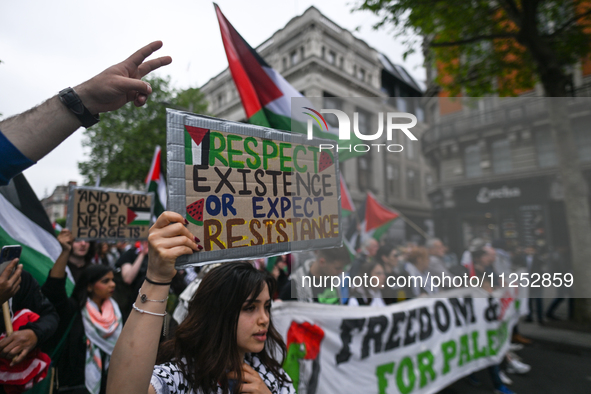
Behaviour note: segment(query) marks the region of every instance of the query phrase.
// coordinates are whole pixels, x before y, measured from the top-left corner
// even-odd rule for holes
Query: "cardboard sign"
[[[203,251],[177,260],[177,267],[188,265],[201,265],[209,262],[259,258],[300,250],[309,250],[340,246],[342,242],[340,226],[340,189],[338,171],[338,158],[336,150],[320,149],[320,145],[327,142],[319,139],[308,140],[302,135],[295,135],[261,127],[213,119],[168,109],[168,151],[169,209],[182,214],[189,222],[188,229],[201,240]]]
[[[123,191],[103,188],[81,187],[71,186],[69,196],[67,226],[77,240],[97,240],[104,241],[127,240],[140,240],[147,239],[153,213],[153,193]]]

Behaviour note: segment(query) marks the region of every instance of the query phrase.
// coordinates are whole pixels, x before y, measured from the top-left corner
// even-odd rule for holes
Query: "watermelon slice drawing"
[[[319,159],[318,166],[318,172],[321,172],[332,165],[333,163],[333,159],[329,153],[327,152],[322,152]]]
[[[203,215],[204,203],[205,199],[203,198],[194,202],[187,206],[186,210],[187,216],[187,220],[192,223],[199,226],[203,226]]]

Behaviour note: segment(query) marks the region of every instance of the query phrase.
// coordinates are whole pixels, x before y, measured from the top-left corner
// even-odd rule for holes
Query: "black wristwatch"
[[[99,116],[91,114],[89,110],[85,107],[77,93],[70,87],[61,90],[58,95],[61,101],[81,122],[83,127],[88,128],[95,124],[99,121]]]

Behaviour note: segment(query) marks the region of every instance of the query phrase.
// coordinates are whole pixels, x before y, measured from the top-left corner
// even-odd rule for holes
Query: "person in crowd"
[[[203,279],[190,303],[187,316],[177,329],[173,339],[164,343],[158,353],[158,340],[165,308],[161,302],[167,298],[169,284],[176,272],[174,264],[179,255],[199,252],[198,246],[194,238],[183,224],[184,218],[176,213],[164,212],[150,230],[150,255],[147,276],[129,319],[124,328],[112,356],[107,390],[109,394],[126,393],[208,393],[217,392],[274,393],[282,394],[295,393],[293,386],[281,367],[282,361],[274,357],[286,354],[285,344],[274,327],[270,312],[271,298],[275,283],[268,273],[256,270],[250,263],[242,262],[224,264],[210,271]]]
[[[351,265],[349,271],[350,277],[356,276],[361,268],[365,263],[370,262],[377,252],[379,248],[379,244],[377,240],[373,238],[368,238],[363,242],[361,250],[357,254],[355,259]]]
[[[432,275],[440,276],[443,274],[447,276],[451,275],[447,268],[443,259],[446,253],[446,249],[443,243],[440,239],[436,238],[432,238],[427,241],[426,246],[429,252],[429,266],[428,268]]]
[[[406,271],[408,272],[409,276],[415,278],[409,278],[409,287],[412,296],[417,297],[423,294],[429,294],[438,292],[439,289],[435,287],[431,290],[431,279],[429,269],[429,254],[427,249],[423,247],[417,247],[407,255],[408,262],[405,266]]]
[[[102,242],[98,244],[97,251],[96,259],[98,264],[102,264],[110,267],[115,269],[115,264],[116,260],[114,256],[111,252],[111,246],[106,242]]]
[[[136,242],[136,247],[132,247],[122,254],[116,264],[116,269],[120,269],[121,281],[117,280],[118,288],[114,297],[120,306],[124,321],[126,321],[127,317],[131,311],[133,302],[142,283],[144,281],[148,265],[148,241]]]
[[[60,389],[73,394],[97,394],[106,392],[106,378],[110,357],[123,325],[121,314],[117,303],[112,297],[115,287],[112,268],[106,265],[94,264],[83,269],[70,298],[66,294],[66,263],[69,255],[68,249],[73,247],[73,234],[66,228],[57,236],[63,251],[50,271],[47,279],[41,290],[55,306],[60,318],[60,326],[53,341],[57,343],[63,335],[67,335],[57,366]]]
[[[286,284],[289,280],[288,267],[288,255],[282,255],[277,257],[277,258],[271,269],[271,274],[277,282],[277,289],[282,289]],[[279,298],[279,290],[274,294],[273,293],[272,298],[275,299]]]
[[[493,274],[493,282],[489,285],[494,285],[494,281],[495,281],[493,264],[495,256],[488,250],[483,248],[475,251],[471,252],[472,257],[472,261],[474,272],[474,276],[481,278],[484,274],[486,280],[490,280],[490,274]]]
[[[8,302],[12,316],[16,316],[17,312],[27,309],[39,316],[38,320],[23,325],[16,331],[0,340],[0,358],[11,361],[10,365],[13,366],[21,363],[37,346],[44,351],[49,351],[51,346],[50,339],[58,327],[59,317],[53,305],[41,292],[38,284],[31,274],[23,270],[23,266],[18,264],[19,260],[14,258],[0,275],[0,305]],[[0,316],[1,332],[5,331],[4,315]],[[11,372],[3,371],[4,375]]]
[[[353,288],[351,292],[351,296],[348,300],[348,306],[378,306],[382,307],[386,305],[383,295],[383,291],[386,287],[386,276],[383,265],[380,263],[372,260],[361,267],[360,277],[367,278],[364,282],[362,286]],[[374,277],[378,279],[373,281],[369,278],[374,278]]]
[[[507,244],[504,239],[495,239],[492,243],[492,248],[494,248],[496,257],[493,266],[494,269],[497,274],[502,274],[503,272],[507,278],[512,271],[512,258],[511,254],[508,250]]]
[[[317,284],[324,276],[341,276],[345,266],[349,264],[350,260],[349,252],[345,246],[338,248],[317,250],[316,258],[308,260],[291,274],[288,282],[284,285],[279,294],[279,298],[285,301],[292,300],[296,300],[306,302],[316,302],[328,304],[341,304],[342,300],[340,293],[340,289],[314,285],[314,277]]]
[[[461,260],[461,265],[468,270],[468,274],[473,277],[474,271],[472,257],[472,253],[478,250],[482,250],[486,245],[486,241],[481,238],[474,238],[470,243],[469,248],[463,252]]]
[[[69,255],[67,259],[67,266],[73,278],[74,282],[77,282],[83,270],[88,266],[92,264],[92,260],[95,254],[95,243],[83,240],[78,241],[74,241],[69,249]]]
[[[516,258],[516,264],[521,267],[525,268],[529,274],[530,279],[533,273],[535,273],[541,276],[544,271],[544,261],[540,258],[536,249],[533,245],[529,245],[524,248],[524,252]],[[543,287],[535,288],[537,287],[529,287],[530,297],[528,301],[529,305],[529,314],[526,318],[526,321],[533,322],[534,313],[535,313],[537,320],[540,325],[544,325],[543,312],[544,314],[542,294]]]
[[[564,245],[559,245],[554,252],[550,254],[550,258],[552,265],[552,273],[562,273],[562,277],[567,273],[572,273],[572,266],[569,246]],[[567,314],[569,320],[573,320],[574,306],[574,301],[572,297],[571,288],[564,286],[560,286],[557,290],[557,297],[552,302],[546,312],[546,318],[553,321],[560,320],[554,313],[562,301],[567,298],[568,309]]]
[[[171,63],[172,59],[167,56],[145,61],[147,57],[162,47],[162,41],[155,41],[142,48],[122,62],[112,66],[70,91],[65,89],[57,95],[34,108],[0,122],[0,185],[7,185],[11,178],[32,165],[51,151],[81,126],[89,127],[97,121],[100,113],[116,110],[131,100],[138,107],[144,105],[152,91],[151,86],[140,79],[154,70]]]
[[[386,243],[379,248],[375,256],[375,260],[383,265],[387,282],[382,292],[384,300],[387,305],[405,300],[410,297],[407,293],[407,287],[398,287],[396,283],[403,283],[399,280],[397,281],[398,276],[407,278],[408,274],[399,260],[399,252],[393,243]],[[388,279],[390,282],[388,285]]]

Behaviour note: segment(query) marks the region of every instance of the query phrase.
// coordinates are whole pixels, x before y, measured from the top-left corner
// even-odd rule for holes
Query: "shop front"
[[[551,195],[552,180],[548,177],[525,179],[465,186],[435,192],[430,196],[434,212],[435,233],[446,242],[454,252],[459,253],[466,249],[474,238],[480,238],[490,241],[497,239],[504,239],[509,247],[534,245],[540,248],[552,247],[554,237],[553,232],[560,232],[558,238],[562,237],[567,230],[564,221],[564,205]],[[553,221],[563,222],[554,226]]]

